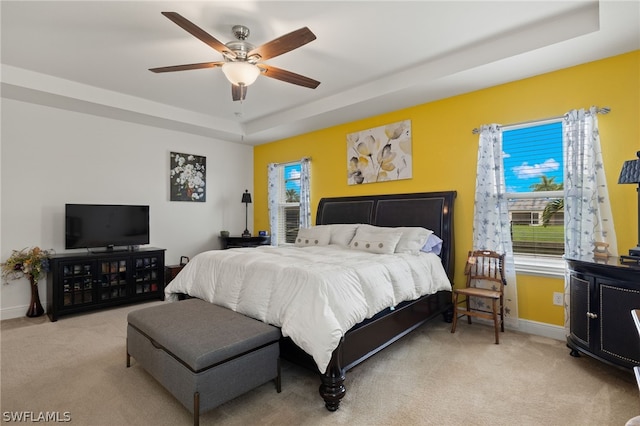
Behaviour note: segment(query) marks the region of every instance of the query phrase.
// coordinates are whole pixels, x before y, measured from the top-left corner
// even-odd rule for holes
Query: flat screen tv
[[[149,206],[141,205],[74,204],[65,204],[65,249],[92,248],[104,248],[108,250],[112,250],[117,247],[131,248],[140,245],[149,243]]]

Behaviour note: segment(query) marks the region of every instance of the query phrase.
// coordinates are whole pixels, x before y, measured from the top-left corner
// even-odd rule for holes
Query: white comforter
[[[288,336],[301,348],[313,357],[321,373],[326,370],[332,354],[347,330],[384,309],[405,301],[442,290],[452,290],[439,256],[431,253],[409,254],[376,254],[330,245],[319,247],[263,247],[208,251],[195,256],[165,289],[166,300],[177,301],[177,293],[184,293],[225,307],[281,328],[283,335]]]

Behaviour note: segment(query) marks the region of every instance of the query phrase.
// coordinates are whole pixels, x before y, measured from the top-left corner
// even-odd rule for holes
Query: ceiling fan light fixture
[[[262,63],[262,61],[273,58],[298,48],[316,39],[315,35],[306,26],[272,40],[257,47],[246,41],[250,32],[247,27],[240,25],[233,26],[232,30],[236,39],[224,44],[193,23],[176,12],[161,12],[164,16],[193,36],[223,55],[223,61],[197,63],[153,68],[149,69],[152,73],[160,73],[210,68],[221,68],[225,76],[232,85],[232,101],[241,101],[245,99],[248,86],[254,83],[261,73],[267,77],[300,86],[315,89],[321,82],[292,72]]]
[[[255,65],[248,62],[227,62],[222,65],[222,70],[226,77],[232,84],[248,86],[255,82],[260,73],[260,69]]]

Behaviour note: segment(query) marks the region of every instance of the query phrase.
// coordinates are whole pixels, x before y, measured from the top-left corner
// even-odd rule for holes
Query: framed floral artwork
[[[170,189],[170,201],[181,201],[206,202],[206,157],[190,154],[170,152],[170,169],[169,173]]]
[[[412,178],[412,153],[411,120],[403,121],[353,133],[347,135],[347,152],[348,184],[352,185]]]

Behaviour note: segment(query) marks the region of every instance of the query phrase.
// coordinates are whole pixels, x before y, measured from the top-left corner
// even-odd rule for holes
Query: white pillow
[[[362,225],[357,228],[355,235],[350,244],[351,249],[367,251],[372,253],[387,254],[394,253],[396,247],[403,233],[392,228],[383,228],[366,225]]]
[[[331,235],[330,240],[330,244],[334,244],[339,245],[345,247],[349,247],[359,225],[357,224],[334,224],[330,225],[324,225],[330,227],[330,233]]]
[[[408,253],[417,254],[423,248],[429,237],[429,236],[433,234],[433,231],[420,227],[396,227],[398,228],[391,228],[402,232],[402,236],[396,247],[395,252],[398,253]]]
[[[300,228],[297,235],[294,245],[299,247],[316,246],[325,246],[329,244],[330,238],[330,228],[322,226],[320,227]]]

